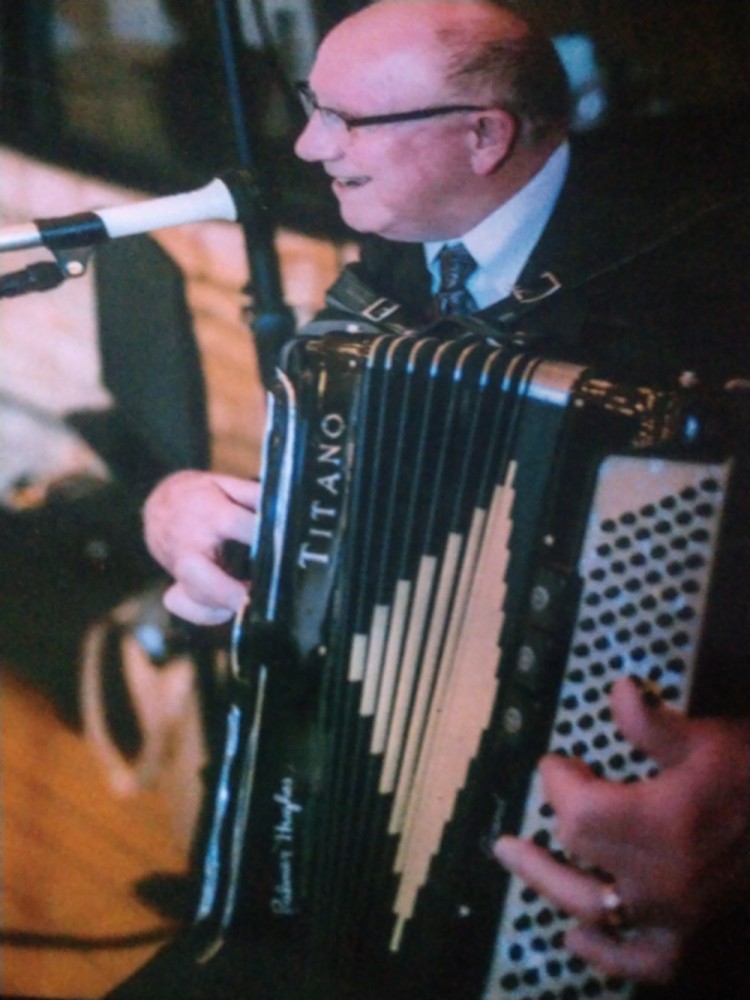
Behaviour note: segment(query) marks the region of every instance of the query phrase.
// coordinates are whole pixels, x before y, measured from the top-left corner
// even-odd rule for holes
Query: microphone
[[[0,229],[0,252],[44,246],[53,251],[89,247],[117,238],[135,235],[184,224],[212,220],[238,221],[242,207],[254,203],[254,207],[262,207],[260,194],[251,173],[235,169],[226,173],[196,190],[105,209],[99,209],[52,219],[40,219]]]

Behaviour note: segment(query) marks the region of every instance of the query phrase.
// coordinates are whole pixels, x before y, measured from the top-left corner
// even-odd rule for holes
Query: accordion
[[[271,399],[264,458],[262,513],[254,550],[251,601],[235,627],[227,740],[205,857],[196,927],[205,959],[240,925],[279,958],[281,980],[246,996],[536,999],[629,996],[633,985],[609,979],[565,950],[566,915],[502,870],[489,849],[502,832],[514,832],[558,852],[535,766],[545,752],[578,755],[605,777],[628,782],[654,774],[654,763],[623,741],[611,718],[607,694],[618,675],[635,675],[657,685],[667,703],[686,709],[694,686],[733,470],[731,449],[707,435],[704,407],[689,390],[661,392],[607,382],[581,366],[544,359],[516,345],[495,341],[489,328],[471,320],[443,320],[416,335],[339,322],[289,344]]]

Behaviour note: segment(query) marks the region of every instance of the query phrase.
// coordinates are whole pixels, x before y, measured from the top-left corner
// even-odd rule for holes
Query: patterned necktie
[[[465,315],[474,311],[478,308],[476,301],[466,287],[466,280],[477,267],[477,263],[463,244],[459,243],[452,245],[444,245],[439,254],[441,284],[435,298],[438,315],[444,316]]]

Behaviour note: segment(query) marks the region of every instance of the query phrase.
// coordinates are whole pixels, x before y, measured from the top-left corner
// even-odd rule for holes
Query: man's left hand
[[[610,975],[660,983],[675,975],[685,943],[694,929],[747,895],[750,884],[750,726],[744,721],[717,719],[690,719],[660,702],[630,679],[621,679],[612,690],[612,709],[616,725],[628,741],[649,755],[661,769],[653,779],[625,784],[599,779],[581,760],[549,755],[540,764],[545,794],[556,815],[556,837],[571,861],[567,864],[557,861],[543,848],[508,835],[497,841],[495,853],[502,864],[578,921],[568,933],[566,946]]]

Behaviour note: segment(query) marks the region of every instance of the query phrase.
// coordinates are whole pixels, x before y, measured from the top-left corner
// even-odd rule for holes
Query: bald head
[[[322,44],[334,44],[339,52],[343,46],[364,70],[375,62],[386,58],[390,64],[393,83],[413,76],[417,62],[423,63],[427,54],[445,93],[464,99],[471,93],[477,99],[498,104],[515,115],[521,127],[520,139],[533,142],[553,131],[560,135],[567,131],[569,115],[569,95],[566,75],[550,39],[523,18],[492,0],[380,0],[341,22]],[[431,79],[425,86],[435,86]]]
[[[507,38],[519,38],[528,32],[529,26],[524,20],[507,9],[489,0],[379,0],[343,20],[330,34],[341,31],[353,31],[371,33],[376,39],[384,27],[391,35],[391,41],[418,39],[421,44],[445,30],[472,31],[491,30]]]
[[[525,185],[565,138],[566,78],[550,42],[509,10],[485,0],[383,0],[341,21],[323,40],[310,75],[306,101],[314,112],[294,148],[303,159],[321,164],[329,175],[344,219],[355,229],[401,240],[448,239],[466,232]]]

